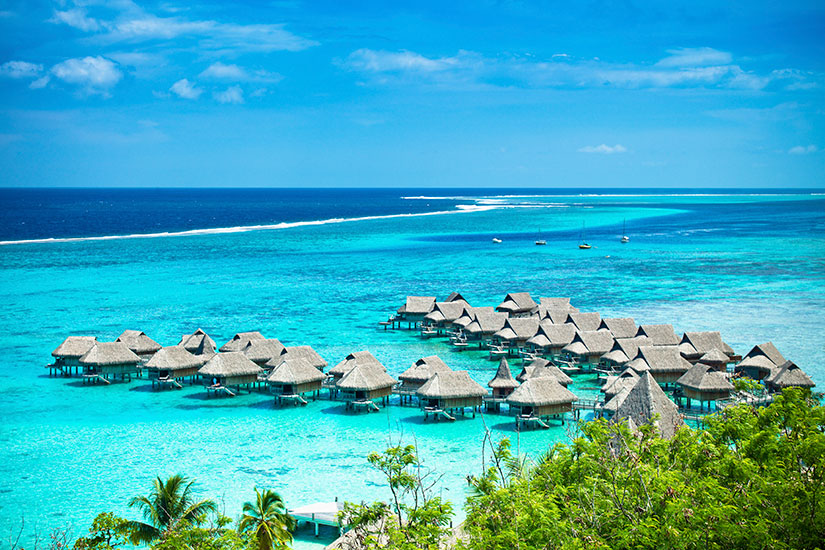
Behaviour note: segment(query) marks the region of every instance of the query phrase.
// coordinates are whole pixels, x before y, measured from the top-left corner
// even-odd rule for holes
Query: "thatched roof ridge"
[[[633,318],[602,318],[599,326],[596,330],[608,330],[616,339],[625,338],[633,338],[636,334],[638,329]]]
[[[675,403],[671,401],[658,385],[650,373],[643,373],[637,382],[617,409],[613,419],[619,421],[626,419],[632,420],[636,426],[651,422],[654,415],[660,415],[654,424],[662,437],[668,439],[672,437],[677,429],[684,424],[683,420]]]
[[[400,314],[404,314],[425,315],[431,311],[432,311],[436,301],[436,297],[422,296],[407,296],[405,304],[396,311]]]
[[[658,373],[685,373],[690,369],[691,365],[685,358],[681,356],[678,346],[639,346],[637,359],[642,360],[649,367],[649,371],[655,376]]]
[[[96,337],[92,336],[69,336],[50,354],[55,357],[74,358],[80,358],[94,346],[97,341]]]
[[[548,364],[544,366],[535,365],[527,374],[527,379],[544,377],[549,376],[553,377],[565,387],[574,382],[569,376],[556,366],[552,364]]]
[[[452,398],[454,399],[476,397],[483,397],[487,395],[487,390],[482,386],[472,379],[467,371],[451,371],[449,372],[437,372],[423,385],[416,392],[419,397],[430,398]]]
[[[448,296],[445,300],[445,302],[461,302],[468,303],[467,301],[459,292],[453,291]]]
[[[518,387],[518,382],[513,377],[508,363],[506,358],[502,357],[495,375],[493,379],[488,382],[488,387],[496,389],[508,389]]]
[[[745,358],[736,365],[735,369],[738,373],[741,369],[748,368],[755,369],[759,371],[770,372],[778,368],[779,366],[771,361],[766,355],[754,355],[753,356]]]
[[[425,316],[425,320],[432,322],[452,322],[459,318],[470,305],[459,299],[458,301],[444,302],[436,302],[432,311]]]
[[[463,329],[471,334],[484,333],[493,334],[503,328],[508,318],[507,313],[493,312],[475,312],[473,321]]]
[[[659,346],[666,345],[677,345],[681,342],[674,330],[672,325],[668,324],[656,324],[652,325],[640,325],[638,330],[635,336],[646,336],[650,339],[651,345]]]
[[[539,304],[540,310],[560,310],[572,312],[578,311],[578,309],[571,305],[569,297],[540,297]]]
[[[206,332],[199,328],[194,333],[187,335],[183,335],[178,345],[182,345],[186,349],[192,353],[197,354],[202,354],[213,355],[216,350],[216,344],[214,340],[205,333]]]
[[[300,346],[288,346],[281,352],[280,359],[290,359],[301,358],[307,361],[317,369],[322,370],[328,366],[328,362],[309,345],[302,345]],[[279,357],[272,360],[274,361],[278,361]],[[269,361],[266,365],[269,366]]]
[[[556,405],[568,403],[572,403],[577,400],[577,396],[572,392],[563,387],[555,377],[546,377],[530,378],[513,391],[506,401],[509,404],[517,406],[537,406]]]
[[[522,318],[507,318],[502,329],[495,333],[495,336],[503,340],[526,340],[536,335],[539,328],[539,319],[536,317],[524,317]]]
[[[303,384],[313,382],[323,381],[326,377],[326,375],[304,358],[297,357],[282,360],[273,370],[267,378],[267,382],[278,384]]]
[[[717,349],[729,356],[735,355],[733,349],[722,340],[720,332],[716,331],[704,331],[700,332],[685,332],[680,343],[680,350],[682,354],[691,357],[699,357],[705,353],[713,349]]]
[[[466,307],[461,315],[452,323],[455,325],[464,328],[474,321],[477,314],[482,313],[492,313],[496,310],[490,306],[485,307]]]
[[[770,386],[781,389],[789,387],[795,387],[812,388],[816,385],[804,371],[791,361],[786,361],[773,373],[767,381]]]
[[[370,365],[377,365],[386,370],[384,366],[368,351],[358,351],[349,354],[340,362],[328,371],[328,374],[333,375],[344,375],[353,369],[357,364]]]
[[[639,347],[648,343],[649,341],[647,337],[622,338],[616,338],[610,351],[601,357],[604,359],[609,360],[619,364],[623,364],[633,360],[637,356]]]
[[[210,358],[203,367],[198,370],[199,374],[205,377],[210,376],[243,376],[256,375],[264,371],[260,367],[249,359],[241,352],[224,352],[215,355]]]
[[[528,339],[527,343],[540,347],[562,347],[571,343],[576,335],[576,330],[574,326],[570,324],[554,324],[543,320],[539,325],[538,331],[534,337]]]
[[[501,304],[496,307],[497,311],[508,313],[519,313],[532,311],[537,309],[538,305],[533,299],[528,292],[518,292],[514,293],[508,293]]]
[[[698,391],[716,391],[720,392],[727,391],[732,391],[734,388],[723,373],[716,371],[712,366],[701,363],[697,363],[691,367],[688,371],[677,380],[676,383],[686,388]]]
[[[699,363],[703,363],[709,365],[715,366],[726,365],[730,361],[730,357],[719,349],[715,348],[707,352],[702,355],[699,360]]]
[[[386,371],[380,363],[358,363],[337,382],[337,387],[342,390],[359,391],[370,391],[393,386],[397,383]]]
[[[771,341],[754,346],[743,359],[740,364],[747,364],[746,361],[755,357],[765,357],[776,366],[778,367],[786,362],[787,360],[779,351]]]
[[[152,370],[176,370],[187,369],[201,366],[205,363],[205,359],[201,356],[197,356],[189,352],[181,345],[163,347],[155,353],[143,367]]]
[[[257,340],[264,340],[265,338],[259,331],[250,331],[248,332],[241,332],[236,334],[225,344],[219,348],[219,351],[224,352],[240,352],[248,345],[250,341]]]
[[[601,322],[601,317],[599,313],[595,312],[570,312],[567,323],[572,324],[581,332],[598,330]]]
[[[563,348],[562,351],[568,353],[578,355],[603,355],[611,350],[613,346],[614,339],[611,333],[607,331],[593,331],[577,332],[572,342]]]
[[[283,354],[285,347],[278,339],[264,339],[260,340],[250,340],[247,344],[241,351],[251,360],[257,363],[266,362]]]
[[[435,355],[432,355],[418,360],[402,373],[399,376],[399,380],[417,383],[418,382],[423,383],[430,379],[436,373],[453,371],[442,359]]]
[[[115,365],[126,364],[137,364],[141,361],[140,357],[130,350],[126,344],[122,342],[97,342],[78,360],[83,365],[98,366]]]
[[[154,353],[161,349],[162,346],[147,336],[144,332],[135,330],[126,330],[114,341],[126,344],[129,349],[138,354],[142,355]]]

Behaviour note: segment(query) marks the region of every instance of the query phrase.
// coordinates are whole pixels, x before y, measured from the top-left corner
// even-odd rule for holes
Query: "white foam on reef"
[[[369,216],[349,218],[334,218],[319,220],[257,225],[216,228],[197,229],[174,232],[140,233],[136,234],[80,237],[46,238],[18,240],[0,241],[0,245],[40,244],[133,239],[152,238],[175,237],[239,233],[257,231],[278,230],[307,226],[316,226],[340,223],[401,218],[454,214],[477,212],[509,207],[509,205],[487,205],[467,204],[465,205],[457,205],[455,210],[400,214]]]

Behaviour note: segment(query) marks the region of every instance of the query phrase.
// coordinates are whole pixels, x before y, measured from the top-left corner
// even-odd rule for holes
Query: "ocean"
[[[481,472],[484,427],[496,437],[510,437],[519,451],[535,458],[554,443],[568,440],[574,428],[569,424],[544,431],[516,432],[512,418],[491,413],[450,423],[425,422],[418,409],[391,406],[371,415],[347,413],[341,403],[322,399],[300,408],[277,408],[264,392],[216,400],[196,386],[177,391],[154,391],[146,378],[122,384],[86,386],[76,378],[48,378],[49,353],[68,335],[93,335],[111,341],[125,329],[139,329],[163,345],[177,344],[181,335],[202,328],[221,345],[238,331],[257,330],[288,345],[311,345],[333,366],[352,351],[369,349],[395,376],[420,357],[435,354],[485,385],[497,366],[478,351],[455,352],[441,339],[423,340],[415,332],[382,330],[378,325],[411,295],[445,296],[458,290],[474,305],[498,305],[508,291],[528,291],[534,296],[569,296],[580,310],[633,318],[639,323],[672,323],[677,330],[718,330],[739,354],[768,339],[825,388],[825,197],[820,192],[776,190],[631,190],[393,189],[298,190],[276,189],[154,190],[108,189],[0,190],[0,345],[0,480],[0,535],[5,536],[24,522],[25,538],[61,526],[78,535],[101,510],[134,516],[125,504],[131,496],[148,492],[153,477],[182,473],[198,479],[198,493],[217,499],[226,514],[235,517],[256,486],[280,491],[290,507],[336,499],[358,501],[388,497],[381,477],[367,466],[366,455],[400,440],[417,444],[426,464],[444,475],[438,492],[454,502],[460,519],[467,475]],[[579,376],[572,389],[583,396],[595,393],[595,379]],[[577,249],[580,237],[594,245],[590,251]],[[632,241],[621,245],[622,226]]]

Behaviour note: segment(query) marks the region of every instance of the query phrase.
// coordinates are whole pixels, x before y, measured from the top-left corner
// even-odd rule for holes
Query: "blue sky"
[[[474,2],[253,2],[149,2],[86,0],[39,2],[0,0],[0,186],[146,186],[155,187],[236,186],[459,187],[825,187],[825,4],[821,2]]]

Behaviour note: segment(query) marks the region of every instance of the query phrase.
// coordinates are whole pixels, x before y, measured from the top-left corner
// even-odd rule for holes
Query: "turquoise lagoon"
[[[554,443],[568,440],[571,425],[518,434],[510,417],[490,414],[448,423],[425,423],[416,409],[391,406],[373,414],[348,414],[340,403],[322,399],[301,408],[277,408],[265,393],[244,394],[236,398],[209,399],[197,385],[178,391],[153,391],[145,379],[109,386],[83,386],[78,379],[49,378],[44,367],[53,349],[69,334],[91,334],[111,340],[126,328],[142,329],[163,345],[176,344],[182,334],[201,327],[221,343],[241,330],[258,330],[289,345],[310,344],[333,365],[350,352],[367,348],[396,375],[420,357],[436,353],[455,369],[466,369],[483,385],[491,378],[496,365],[479,352],[456,353],[441,339],[423,340],[409,331],[383,331],[377,326],[410,294],[444,296],[457,289],[475,305],[497,305],[508,291],[528,290],[535,296],[571,296],[579,309],[651,323],[672,323],[678,330],[718,330],[739,353],[769,339],[810,374],[821,389],[825,384],[825,258],[825,199],[813,194],[510,196],[505,192],[481,196],[455,190],[453,199],[430,197],[409,200],[448,213],[189,236],[22,244],[0,247],[0,392],[0,535],[6,536],[25,517],[27,537],[60,525],[81,533],[98,512],[110,510],[129,516],[128,498],[147,491],[152,477],[182,472],[197,479],[199,492],[218,500],[226,513],[236,517],[256,486],[276,489],[294,506],[333,499],[360,501],[387,497],[383,483],[366,463],[366,455],[400,439],[417,444],[427,464],[444,475],[439,491],[461,511],[467,475],[482,471],[484,425],[497,437],[510,437],[519,451],[535,458]],[[594,392],[595,380],[580,376],[573,391],[584,395]],[[591,251],[576,248],[583,222]],[[619,244],[624,219],[632,242]],[[548,241],[545,247],[533,246],[539,235]]]

